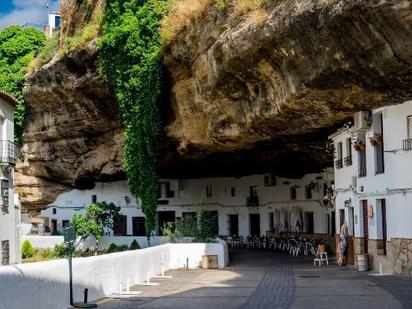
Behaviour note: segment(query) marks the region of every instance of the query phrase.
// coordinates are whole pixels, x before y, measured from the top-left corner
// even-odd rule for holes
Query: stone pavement
[[[328,267],[314,267],[311,259],[307,257],[293,257],[268,251],[242,249],[238,249],[231,252],[231,265],[224,270],[175,270],[168,272],[172,279],[157,279],[152,282],[158,282],[159,286],[137,286],[132,289],[142,291],[138,297],[127,299],[103,299],[99,301],[99,309],[120,309],[143,308],[170,309],[190,308],[203,309],[224,309],[238,308],[242,309],[279,308],[307,308],[311,309],[326,308],[394,308],[412,308],[412,278],[397,277],[389,276],[378,277],[356,271],[349,267],[340,267],[332,265]]]

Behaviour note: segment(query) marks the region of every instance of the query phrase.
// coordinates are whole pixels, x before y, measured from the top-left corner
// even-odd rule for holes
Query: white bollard
[[[382,277],[383,273],[383,267],[382,263],[379,264],[380,268],[380,274]]]
[[[129,294],[130,292],[130,280],[131,279],[127,278],[126,285],[126,293]]]
[[[147,278],[146,282],[149,286],[150,282],[150,274],[148,270],[147,274]]]
[[[122,284],[120,281],[119,286],[119,295],[122,295]]]

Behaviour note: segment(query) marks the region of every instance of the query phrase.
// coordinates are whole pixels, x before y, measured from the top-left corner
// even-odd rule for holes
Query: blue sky
[[[45,3],[47,2],[44,0],[0,0],[0,28],[15,24],[22,25],[29,23],[43,25],[47,23],[47,9]],[[49,0],[49,10],[53,11],[58,10],[59,0]]]

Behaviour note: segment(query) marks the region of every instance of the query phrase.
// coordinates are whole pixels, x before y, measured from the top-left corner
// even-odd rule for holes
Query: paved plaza
[[[314,267],[311,259],[307,257],[294,257],[269,251],[239,249],[231,251],[231,265],[224,270],[174,270],[167,273],[174,277],[170,279],[152,280],[160,284],[155,286],[137,286],[132,289],[142,291],[137,298],[125,299],[113,299],[107,298],[99,301],[99,308],[106,309],[152,308],[161,309],[165,308],[176,309],[223,309],[238,308],[242,309],[255,308],[346,308],[412,308],[412,278],[388,276],[373,276],[368,273],[360,273],[349,267],[339,267],[334,265],[321,267]]]

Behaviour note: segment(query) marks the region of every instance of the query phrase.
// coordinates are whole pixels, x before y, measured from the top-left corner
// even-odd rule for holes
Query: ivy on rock
[[[162,130],[160,111],[160,104],[164,91],[164,69],[162,63],[162,46],[158,31],[162,19],[168,8],[168,0],[107,0],[105,8],[100,46],[100,68],[105,77],[114,87],[122,118],[125,132],[125,168],[131,193],[140,199],[142,209],[146,217],[146,229],[148,237],[155,227],[155,217],[159,188],[157,171],[158,151],[158,146]]]

